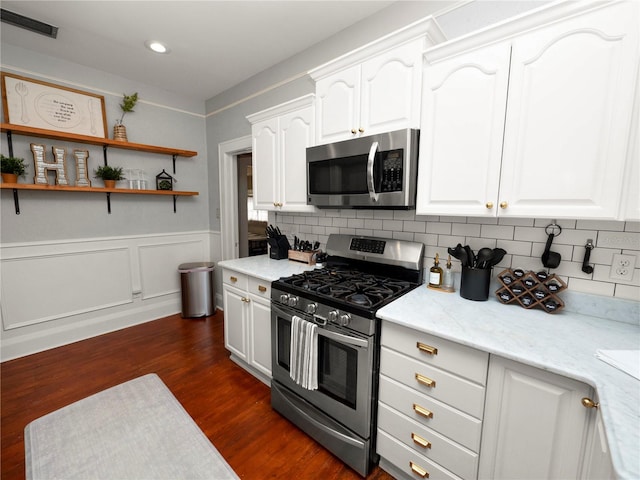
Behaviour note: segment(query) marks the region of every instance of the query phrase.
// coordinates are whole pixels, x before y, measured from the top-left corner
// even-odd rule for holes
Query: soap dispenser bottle
[[[429,286],[438,288],[441,287],[443,278],[443,271],[439,264],[439,255],[436,253],[434,260],[434,265],[430,268],[429,279]]]
[[[443,288],[450,290],[454,289],[453,288],[453,275],[451,267],[452,267],[451,261],[451,257],[449,254],[443,276]]]

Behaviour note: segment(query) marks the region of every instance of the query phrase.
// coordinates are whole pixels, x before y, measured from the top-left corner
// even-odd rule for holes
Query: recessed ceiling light
[[[145,41],[145,46],[151,50],[157,53],[169,53],[169,50],[167,46],[160,42],[156,41]]]

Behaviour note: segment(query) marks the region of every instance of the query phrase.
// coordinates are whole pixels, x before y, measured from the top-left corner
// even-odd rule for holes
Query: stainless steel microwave
[[[307,172],[307,204],[325,208],[368,208],[411,209],[415,207],[419,134],[418,129],[406,129],[396,131],[306,148]]]

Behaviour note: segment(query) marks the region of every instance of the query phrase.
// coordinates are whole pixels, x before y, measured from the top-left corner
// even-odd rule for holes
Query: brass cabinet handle
[[[411,435],[413,442],[420,446],[424,448],[431,448],[431,442],[430,442],[418,435],[412,432]]]
[[[415,379],[420,383],[430,388],[435,388],[436,384],[436,381],[429,378],[418,373],[415,374]]]
[[[361,127],[357,130],[361,133],[364,133],[365,130]]]
[[[358,133],[357,132],[357,130],[355,129],[351,129],[351,133],[354,134]]]
[[[232,283],[236,283],[238,281],[237,277],[233,276],[232,277],[231,275],[230,280]]]
[[[508,207],[508,203],[505,201],[504,201],[500,203],[500,208],[502,209],[506,209]]]
[[[430,355],[437,355],[438,351],[438,349],[429,345],[419,342],[417,342],[417,348],[421,351],[426,353]]]
[[[599,403],[595,402],[591,399],[587,397],[583,397],[581,401],[582,405],[586,408],[597,408],[599,407]]]
[[[433,418],[433,412],[417,404],[413,404],[413,410],[418,414],[427,418]]]
[[[429,478],[429,473],[424,469],[411,461],[409,461],[411,470],[422,478]]]
[[[249,303],[250,301],[251,300],[245,297],[241,297],[241,300],[246,303]]]
[[[258,288],[259,291],[263,293],[267,291],[267,287],[263,286],[264,285],[259,285]]]
[[[487,202],[485,206],[486,206],[487,209],[492,209],[494,206],[493,202],[489,202],[491,201]]]

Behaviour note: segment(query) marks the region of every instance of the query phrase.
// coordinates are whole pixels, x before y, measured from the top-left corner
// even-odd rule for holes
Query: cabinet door
[[[280,143],[280,159],[282,163],[282,170],[283,174],[281,179],[282,189],[281,201],[283,205],[281,210],[292,211],[314,211],[315,207],[307,205],[307,195],[306,148],[314,144],[315,135],[314,126],[314,107],[307,107],[280,117],[279,139]]]
[[[615,478],[614,472],[603,423],[599,410],[593,409],[591,413],[589,437],[585,454],[585,461],[580,478],[588,480],[603,480]]]
[[[606,6],[518,37],[514,40],[513,45],[499,202],[507,202],[508,207],[500,210],[500,215],[584,218],[617,218],[620,201],[620,188],[622,184],[638,60],[638,2],[626,2]]]
[[[250,353],[249,364],[270,378],[272,377],[271,362],[271,311],[269,302],[252,295],[250,298],[250,329],[249,327],[250,335]]]
[[[580,382],[502,358],[491,356],[489,369],[480,462],[480,477],[488,479],[573,478],[578,477],[583,448],[583,442],[588,421],[588,411],[581,404],[582,397],[590,396],[591,389]]]
[[[280,202],[278,191],[280,173],[278,169],[278,119],[274,118],[257,123],[252,126],[252,135],[253,139],[252,146],[253,191],[254,207],[259,210],[276,210],[276,203]]]
[[[370,59],[362,64],[360,121],[357,127],[362,135],[368,135],[412,127],[419,128],[420,122],[420,96],[422,72],[422,40],[416,40]]]
[[[496,216],[497,204],[509,69],[510,44],[504,43],[471,52],[433,64],[427,64],[424,69],[422,113],[416,213],[430,215],[453,215]]]
[[[233,354],[242,360],[247,361],[246,330],[247,328],[245,292],[225,285],[223,289],[224,315],[224,329],[225,347]]]
[[[319,80],[316,84],[316,114],[317,144],[323,144],[352,138],[358,135],[360,104],[360,64]]]

